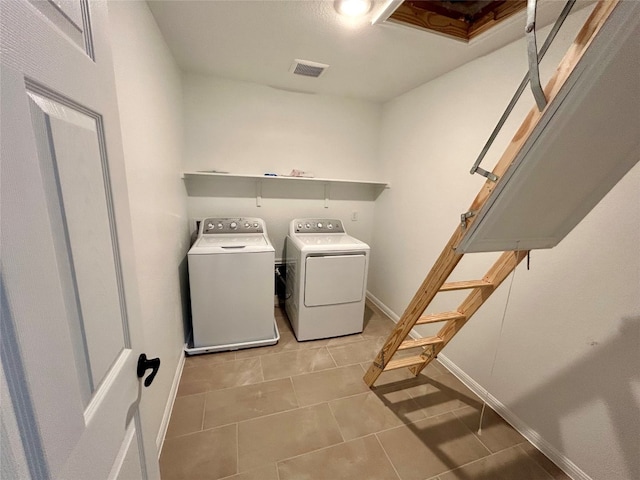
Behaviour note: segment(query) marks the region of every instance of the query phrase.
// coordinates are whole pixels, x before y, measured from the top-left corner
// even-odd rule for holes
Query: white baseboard
[[[380,300],[370,292],[367,290],[366,297],[372,304],[392,321],[397,324],[400,318],[401,317],[394,312]],[[415,339],[423,337],[419,333],[412,329],[409,335]]]
[[[183,347],[173,379],[172,385],[167,402],[156,440],[156,444],[159,457],[160,456],[165,438],[171,414],[176,397],[185,361],[185,352]]]
[[[569,459],[561,453],[536,432],[525,423],[506,406],[462,370],[454,363],[441,353],[438,357],[439,362],[479,397],[483,400],[506,421],[516,430],[569,476],[574,480],[593,480]]]
[[[444,355],[440,354],[438,358],[439,362],[480,398],[486,401],[487,405],[495,411],[527,440],[574,480],[593,480],[576,465],[525,423],[506,406]],[[399,321],[399,316],[371,293],[367,291],[367,297],[376,308],[396,323]],[[409,335],[415,339],[423,337],[413,329]]]

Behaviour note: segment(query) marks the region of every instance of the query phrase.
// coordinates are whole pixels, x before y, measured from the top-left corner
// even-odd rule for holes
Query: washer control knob
[[[305,226],[306,229],[310,229],[311,227],[310,223],[306,223]]]
[[[324,225],[320,222],[318,222],[317,226],[318,228],[322,228],[323,226]]]
[[[231,222],[229,226],[230,226],[230,228],[235,230],[237,227],[238,226],[236,222]]]
[[[217,226],[220,230],[221,229],[223,228],[223,224],[222,223],[218,223]]]
[[[298,229],[302,229],[303,227],[302,223],[299,223],[298,225]]]
[[[327,226],[328,229],[333,229],[333,224],[329,223]]]
[[[250,225],[247,221],[244,225],[245,228],[250,228]]]
[[[259,226],[259,225],[256,221],[253,225],[254,228],[258,228]]]

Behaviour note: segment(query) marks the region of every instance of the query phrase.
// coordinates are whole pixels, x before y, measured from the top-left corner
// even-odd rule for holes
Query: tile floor
[[[482,435],[477,434],[481,401],[439,363],[434,361],[416,379],[406,369],[383,373],[372,391],[363,383],[362,378],[371,361],[393,327],[393,323],[374,308],[367,307],[364,332],[358,335],[301,343],[296,341],[283,311],[277,308],[275,313],[281,334],[281,341],[275,346],[191,357],[187,358],[161,456],[162,480],[186,479],[267,480],[501,480],[565,480],[569,478],[490,409],[486,409]]]

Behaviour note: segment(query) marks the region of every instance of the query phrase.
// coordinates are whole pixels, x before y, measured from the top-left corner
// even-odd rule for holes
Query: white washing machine
[[[293,329],[298,340],[310,340],[358,333],[363,331],[363,323],[370,247],[365,243],[346,234],[342,221],[335,219],[296,219],[291,222],[285,244],[286,260],[286,283],[285,308]]]
[[[274,275],[275,251],[267,235],[264,220],[257,218],[237,218],[206,218],[200,222],[198,237],[188,253],[188,261],[192,314],[192,338],[186,351],[188,355],[276,344],[280,337],[274,318]]]

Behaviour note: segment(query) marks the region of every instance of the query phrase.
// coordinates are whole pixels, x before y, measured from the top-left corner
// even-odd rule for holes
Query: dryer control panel
[[[295,233],[311,233],[315,234],[324,233],[346,233],[344,229],[343,224],[339,219],[319,219],[294,219],[291,224],[291,229]]]
[[[222,218],[214,217],[212,218],[207,218],[202,220],[200,227],[201,233],[205,235],[214,234],[234,234],[257,233],[264,233],[264,222],[261,218],[245,217],[226,217]]]

